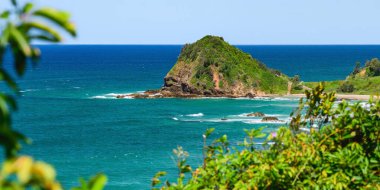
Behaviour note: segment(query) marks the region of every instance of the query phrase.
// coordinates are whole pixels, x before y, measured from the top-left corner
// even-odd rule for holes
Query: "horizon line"
[[[182,46],[186,44],[190,44],[192,43],[176,44],[95,44],[91,43],[85,44],[74,44],[76,43],[70,44],[71,43],[67,44],[63,43],[59,44],[37,43],[31,45],[47,45],[66,46],[72,46],[76,45],[81,46],[88,46],[92,45],[101,46],[146,46]],[[230,45],[237,46],[380,46],[380,44],[232,44]]]

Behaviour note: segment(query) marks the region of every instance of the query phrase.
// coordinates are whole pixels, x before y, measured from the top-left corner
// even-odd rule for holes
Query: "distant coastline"
[[[295,99],[304,98],[306,94],[289,94],[285,95],[275,94],[265,94],[253,97],[237,96],[216,96],[196,95],[192,94],[180,96],[165,96],[158,92],[156,93],[152,93],[155,91],[146,91],[142,93],[115,94],[114,93],[114,98],[121,99],[132,99],[130,98],[137,99],[146,99],[167,98],[177,98],[192,99],[213,98],[242,99],[240,98],[249,99],[271,98],[284,98]],[[336,94],[336,98],[338,99],[351,100],[355,100],[364,101],[369,100],[372,96],[375,100],[380,98],[374,95],[349,94]]]
[[[327,92],[334,92],[342,93],[336,95],[338,99],[359,100],[369,100],[371,96],[368,94],[375,94],[379,91],[380,79],[380,61],[376,58],[367,61],[363,68],[361,63],[357,62],[353,72],[347,76],[345,80],[338,81],[314,82],[303,82],[298,74],[291,77],[284,74],[280,71],[266,66],[265,64],[254,58],[249,54],[242,51],[226,42],[222,37],[208,35],[191,44],[184,45],[175,65],[169,71],[164,78],[164,86],[160,89],[148,90],[141,93],[123,94],[117,95],[116,98],[208,98],[243,98],[280,97],[299,98],[304,97],[303,91],[312,89],[321,82]]]
[[[353,100],[369,100],[371,97],[371,95],[365,95],[349,94],[336,94],[336,96],[338,99]],[[282,97],[293,98],[301,98],[305,97],[305,94],[293,94],[284,96]],[[372,96],[375,98],[376,98],[376,96]]]

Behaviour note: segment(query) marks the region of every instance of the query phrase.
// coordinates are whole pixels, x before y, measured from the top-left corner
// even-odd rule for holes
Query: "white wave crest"
[[[126,99],[132,99],[132,97],[128,96],[134,93],[132,93],[106,93],[108,94],[103,94],[90,97],[90,99],[116,99],[119,95],[119,98]]]
[[[124,95],[130,95],[133,93],[107,93],[109,94],[105,94],[105,96],[113,96],[114,97]]]
[[[263,121],[260,119],[251,119],[253,120],[243,121],[243,123],[252,124],[285,124],[286,122],[285,120],[271,121]]]
[[[28,89],[24,90],[19,91],[22,93],[26,92],[30,92],[39,91],[39,89]]]
[[[242,113],[243,114],[233,115],[230,116],[234,117],[247,117],[249,116],[247,115],[251,113]]]
[[[299,101],[299,98],[294,98],[278,97],[256,97],[252,99],[254,100],[269,101]]]
[[[254,112],[249,112],[251,113],[244,113],[236,115],[230,115],[230,117],[240,117],[238,118],[242,117],[246,117],[244,118],[248,117],[249,118],[254,116],[247,116],[252,113]],[[263,117],[286,117],[289,115],[279,114],[265,114],[264,112],[265,116]]]
[[[109,97],[103,96],[94,96],[90,98],[94,99],[109,99]]]
[[[218,123],[222,123],[239,122],[247,124],[286,124],[289,120],[289,118],[285,119],[281,119],[278,121],[262,121],[262,119],[251,119],[245,118],[247,119],[242,118],[238,119],[239,118],[212,118],[210,119],[182,119],[179,121],[188,122],[207,122]]]
[[[265,114],[265,116],[272,117],[287,117],[290,115],[280,114]]]
[[[189,114],[185,116],[194,117],[201,117],[205,115],[202,113],[197,113],[195,114]]]
[[[292,98],[288,98],[280,97],[276,97],[274,98],[273,99],[273,100],[282,101],[293,101],[297,100],[297,101],[300,99]]]

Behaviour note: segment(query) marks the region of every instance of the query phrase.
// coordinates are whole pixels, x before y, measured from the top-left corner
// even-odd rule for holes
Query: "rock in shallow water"
[[[260,112],[255,112],[253,113],[247,114],[247,117],[263,117],[266,115],[264,113]]]
[[[273,117],[269,116],[268,117],[264,117],[262,118],[262,122],[280,122],[282,121],[277,118],[278,117]]]

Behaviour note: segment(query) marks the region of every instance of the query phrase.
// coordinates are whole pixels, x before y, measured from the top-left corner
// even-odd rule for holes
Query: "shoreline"
[[[366,101],[370,99],[371,98],[371,95],[366,95],[350,94],[336,94],[337,99],[354,100],[366,100]],[[289,94],[291,95],[286,95],[283,97],[296,98],[302,98],[307,96],[304,94]],[[375,99],[379,99],[378,97],[374,96],[372,96]]]
[[[115,98],[120,99],[127,99],[125,98],[132,99],[130,98],[137,99],[147,99],[168,98],[175,98],[192,99],[213,98],[239,99],[250,99],[271,98],[282,98],[297,99],[306,97],[306,95],[304,94],[289,94],[285,95],[273,94],[268,94],[257,96],[252,97],[242,96],[220,96],[206,95],[184,94],[163,94],[159,92],[157,93],[158,92],[153,93],[149,91],[146,91],[142,93],[122,94],[115,95]],[[375,99],[379,99],[379,97],[369,95],[347,94],[336,94],[337,99],[351,100],[366,101],[367,101],[372,97]]]

